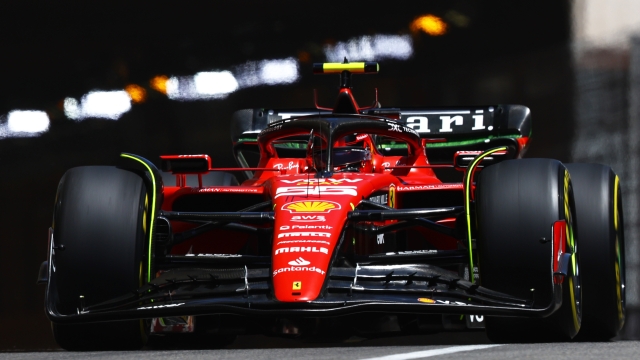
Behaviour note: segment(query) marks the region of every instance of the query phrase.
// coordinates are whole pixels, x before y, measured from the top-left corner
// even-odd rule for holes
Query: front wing
[[[295,303],[285,303],[275,300],[271,293],[271,276],[269,268],[251,268],[244,267],[221,269],[184,268],[169,270],[131,294],[126,294],[105,302],[88,306],[79,302],[76,314],[62,314],[56,309],[55,274],[50,265],[45,304],[48,317],[55,323],[74,323],[108,321],[190,315],[231,314],[251,316],[320,317],[337,316],[368,312],[429,314],[437,313],[535,317],[547,317],[561,306],[562,288],[554,284],[554,299],[548,304],[541,306],[532,299],[521,299],[487,289],[460,278],[455,273],[428,265],[370,265],[353,268],[333,267],[327,278],[323,295],[318,300]]]

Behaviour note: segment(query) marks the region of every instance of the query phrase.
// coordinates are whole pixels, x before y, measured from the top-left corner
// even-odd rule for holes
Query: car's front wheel
[[[533,301],[533,307],[541,309],[559,302],[562,293],[561,307],[550,316],[542,319],[486,316],[487,336],[494,342],[533,342],[570,340],[577,334],[581,326],[582,308],[578,244],[574,235],[576,218],[571,181],[567,170],[559,161],[548,159],[522,159],[505,161],[489,167],[480,173],[477,183],[476,203],[480,281],[484,287]],[[557,221],[564,221],[566,225],[564,251],[570,255],[568,273],[563,278],[554,275],[552,228]],[[561,291],[554,285],[554,281],[561,284]]]
[[[66,172],[59,184],[54,213],[53,229],[55,250],[52,258],[58,309],[63,315],[75,314],[81,306],[90,306],[131,292],[140,287],[145,273],[143,265],[145,237],[148,219],[147,210],[148,205],[146,189],[141,177],[131,172],[108,166],[89,166],[74,168]],[[77,324],[52,324],[53,334],[57,343],[63,348],[69,350],[91,350],[136,349],[143,345],[146,338],[142,320],[99,323]]]

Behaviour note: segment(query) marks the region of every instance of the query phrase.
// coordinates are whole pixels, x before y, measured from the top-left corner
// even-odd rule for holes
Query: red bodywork
[[[259,135],[260,159],[254,177],[237,186],[213,187],[187,187],[184,175],[177,175],[176,186],[165,184],[163,210],[173,210],[174,201],[185,195],[208,193],[216,194],[227,193],[262,195],[266,199],[272,199],[275,216],[271,254],[274,296],[281,302],[313,301],[318,297],[326,279],[333,253],[343,238],[357,252],[365,254],[383,252],[385,247],[369,242],[360,241],[355,234],[342,234],[348,212],[354,210],[363,199],[382,194],[387,195],[387,205],[394,208],[402,208],[403,197],[427,191],[448,192],[458,192],[462,198],[463,183],[443,183],[436,176],[427,158],[423,140],[414,132],[397,132],[398,139],[406,143],[408,156],[384,156],[377,151],[370,134],[357,134],[355,141],[370,150],[371,160],[363,161],[359,172],[336,172],[327,178],[318,178],[310,166],[312,159],[280,158],[274,146],[274,141],[283,137],[309,134],[298,130],[272,130]],[[199,253],[234,253],[246,246],[250,236],[231,232],[219,231],[213,234],[204,235],[173,247],[172,254]],[[457,239],[421,227],[410,231],[419,232],[422,238],[429,238],[429,244],[409,242],[407,249],[434,248],[444,250],[456,249]],[[361,112],[348,88],[341,88],[339,98],[350,103],[356,114]],[[173,222],[174,232],[192,228],[192,224]],[[455,227],[455,218],[438,221],[442,226]],[[341,138],[329,146],[338,147],[348,145]],[[193,171],[201,183],[202,172]],[[181,156],[164,156],[163,159],[179,159]],[[201,155],[203,161],[210,161],[207,155]],[[228,239],[220,241],[221,236]]]

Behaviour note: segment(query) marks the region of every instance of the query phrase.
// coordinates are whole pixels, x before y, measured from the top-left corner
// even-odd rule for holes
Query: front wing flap
[[[314,317],[337,316],[365,312],[408,313],[422,314],[437,313],[540,317],[548,316],[556,310],[558,305],[554,302],[544,307],[537,307],[533,300],[520,299],[484,288],[460,278],[448,271],[430,265],[372,265],[353,268],[333,267],[329,274],[326,289],[321,297],[315,300],[296,303],[285,303],[275,300],[271,294],[270,268],[251,269],[244,267],[225,269],[170,269],[136,291],[102,303],[86,306],[79,304],[77,314],[61,314],[57,309],[55,301],[55,275],[49,278],[46,297],[46,313],[53,322],[68,323],[107,321],[187,315],[230,314],[258,316],[293,316]]]

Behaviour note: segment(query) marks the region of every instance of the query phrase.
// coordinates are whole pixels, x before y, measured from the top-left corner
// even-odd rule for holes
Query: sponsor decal
[[[372,196],[367,199],[370,201],[378,204],[382,204],[387,205],[388,201],[388,196],[387,194],[383,194],[385,195]]]
[[[403,131],[405,132],[415,134],[413,135],[419,136],[418,132],[413,129],[410,127],[402,127]]]
[[[356,178],[356,179],[343,178],[343,179],[324,178],[322,179],[313,179],[291,180],[287,180],[283,179],[279,181],[281,181],[290,184],[295,184],[299,186],[302,185],[339,185],[345,183],[354,183],[362,181],[363,179]]]
[[[245,187],[245,188],[234,186],[236,187],[219,187],[197,188],[193,188],[191,192],[204,193],[209,193],[216,192],[225,193],[261,193],[263,192],[262,188],[257,188]]]
[[[466,315],[466,324],[468,328],[473,329],[481,329],[485,328],[484,321],[484,316],[482,315]]]
[[[211,257],[230,258],[238,258],[242,257],[242,255],[234,254],[213,254],[204,253],[200,254],[187,254],[184,256],[188,256],[207,257]]]
[[[301,286],[301,281],[294,281],[292,286],[292,290],[301,290],[302,284]]]
[[[327,213],[333,210],[337,210],[341,209],[341,205],[338,203],[330,201],[297,201],[284,204],[281,209],[283,210],[287,210],[291,213]]]
[[[391,166],[392,165],[388,162],[384,162],[380,165],[384,168],[386,168]]]
[[[390,128],[387,130],[397,132],[402,132],[402,131],[399,124],[394,124],[393,123],[389,124]]]
[[[463,117],[459,115],[455,116],[440,116],[440,121],[441,119],[442,125],[440,131],[441,132],[453,132],[452,125],[458,126],[462,126],[463,124]]]
[[[426,190],[449,189],[463,189],[463,187],[461,183],[459,184],[442,184],[426,185],[404,186],[399,186],[397,187],[397,191],[415,191]]]
[[[284,230],[307,229],[320,229],[329,230],[333,228],[332,226],[326,225],[294,225],[288,226],[290,225],[285,225],[280,227],[280,230]]]
[[[259,135],[260,137],[260,134],[265,134],[270,132],[279,130],[282,128],[282,124],[277,124],[279,125],[271,125],[267,128],[263,130],[262,131]]]
[[[453,305],[461,305],[465,306],[468,305],[468,304],[456,301],[442,300],[436,300],[436,304]]]
[[[414,250],[412,251],[407,251],[393,252],[389,252],[385,254],[387,255],[402,255],[421,254],[437,254],[438,251],[436,250]]]
[[[483,151],[457,151],[457,154],[460,155],[479,155],[483,153]]]
[[[281,268],[278,269],[273,271],[273,275],[274,277],[281,273],[288,272],[315,272],[319,274],[324,275],[327,273],[321,269],[314,266],[309,267],[305,266],[298,266],[292,265],[291,267]]]
[[[313,115],[317,113],[317,112],[296,113],[291,112],[287,113],[278,113],[277,116],[284,120],[285,119],[290,119],[291,117],[295,117]]]
[[[361,134],[356,136],[356,141],[360,141],[365,139],[369,136],[366,134]]]
[[[384,243],[384,234],[378,234],[376,238],[378,246],[379,245],[385,244]]]
[[[276,164],[272,167],[279,170],[286,170],[299,169],[299,164],[294,164],[293,160],[292,162],[291,160],[286,167],[284,164]]]
[[[432,304],[436,303],[436,301],[432,299],[428,298],[419,298],[417,299],[419,302]]]
[[[357,196],[357,186],[310,186],[308,187],[281,187],[276,190],[276,194],[274,198],[277,198],[283,196],[316,196],[325,195],[329,196],[344,195]]]
[[[302,215],[300,216],[292,216],[291,220],[289,221],[296,222],[325,222],[326,220],[325,216],[321,215]]]
[[[289,265],[294,266],[305,266],[310,264],[310,262],[306,260],[301,257],[299,257],[299,258],[292,261],[288,262]]]
[[[209,156],[205,154],[200,154],[198,155],[179,155],[176,157],[181,158],[199,158],[201,159],[206,158]]]
[[[390,126],[388,130],[390,131],[397,132],[401,132],[415,134],[413,135],[419,136],[418,132],[412,127],[410,126],[406,127],[399,124],[393,123],[388,123],[389,127]]]
[[[275,250],[275,255],[286,253],[308,252],[316,253],[320,252],[321,253],[328,254],[328,249],[323,247],[318,248],[314,246],[312,248],[311,246],[307,247],[301,247],[297,246],[299,247],[290,247],[280,248]]]
[[[406,119],[406,126],[419,133],[430,133],[433,128],[439,126],[441,127],[434,131],[442,133],[449,133],[458,132],[457,127],[463,132],[468,131],[493,130],[492,126],[486,127],[484,121],[485,119],[482,110],[477,110],[475,114],[471,116],[470,111],[457,112],[459,114],[449,113],[452,115],[435,115],[428,117],[426,115],[414,116],[408,116]]]
[[[330,242],[322,240],[310,240],[304,239],[306,240],[290,240],[280,241],[275,245],[285,244],[296,243],[314,243],[330,245]]]
[[[394,184],[390,184],[388,194],[388,196],[387,201],[388,199],[387,206],[394,208],[396,207],[396,195],[395,197],[396,192],[396,188]]]
[[[295,237],[299,237],[297,236],[304,237],[325,237],[329,238],[331,237],[331,233],[325,232],[288,232],[286,233],[282,233],[278,234],[278,238]]]
[[[186,304],[184,303],[178,303],[174,304],[160,305],[144,307],[137,308],[137,310],[156,309],[164,308],[168,308],[180,306]]]

